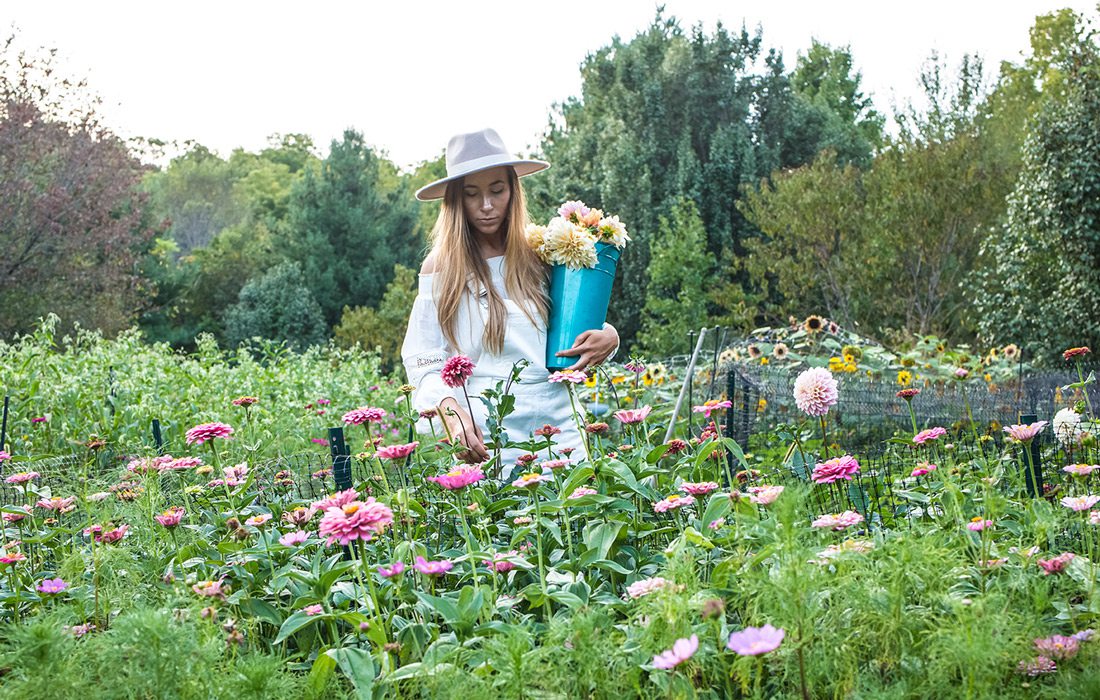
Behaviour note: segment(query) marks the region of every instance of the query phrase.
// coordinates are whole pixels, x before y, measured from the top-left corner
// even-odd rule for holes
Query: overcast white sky
[[[46,0],[2,0],[0,28],[16,27],[20,45],[57,47],[65,71],[86,79],[104,99],[103,116],[120,134],[180,141],[193,139],[227,156],[233,148],[260,149],[272,133],[305,132],[327,153],[329,141],[351,126],[404,167],[440,154],[450,134],[494,125],[515,152],[537,144],[552,105],[580,92],[579,64],[616,34],[627,39],[654,19],[656,3],[594,0],[487,1],[388,0],[384,2],[278,1],[103,2]],[[719,19],[728,27],[762,25],[764,45],[782,48],[788,68],[813,37],[833,45],[849,45],[866,87],[881,110],[917,96],[920,65],[936,49],[954,64],[965,52],[980,53],[993,77],[1000,60],[1017,60],[1028,45],[1028,31],[1036,15],[1066,6],[1095,17],[1096,0],[1004,0],[999,2],[926,0],[922,2],[857,1],[665,0],[666,14],[679,18],[685,29],[700,21],[709,31]]]

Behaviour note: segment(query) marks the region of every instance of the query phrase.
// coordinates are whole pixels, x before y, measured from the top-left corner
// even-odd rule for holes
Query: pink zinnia
[[[584,383],[588,378],[586,373],[578,370],[563,370],[552,373],[547,380],[550,383],[558,383],[565,382],[575,384]]]
[[[323,613],[323,606],[319,604],[314,604],[305,607],[301,610],[308,616],[314,616]]]
[[[772,504],[784,490],[784,486],[763,485],[761,486],[752,486],[747,489],[749,494],[748,498],[753,503],[764,506]]]
[[[1063,352],[1063,357],[1065,361],[1067,361],[1075,357],[1086,355],[1090,353],[1090,347],[1076,347],[1074,348],[1070,348]]]
[[[401,575],[405,569],[405,564],[401,561],[396,561],[390,567],[382,566],[378,567],[377,570],[380,575],[386,578],[390,578]]]
[[[444,364],[440,372],[444,384],[452,388],[457,388],[463,386],[472,373],[476,365],[472,361],[470,358],[464,355],[456,355],[449,358]]]
[[[12,456],[6,451],[0,449],[0,463],[11,460]]]
[[[551,480],[549,476],[542,475],[541,473],[535,473],[533,472],[522,475],[511,483],[512,486],[518,488],[532,488],[537,487],[539,483],[547,482]]]
[[[13,474],[5,479],[5,482],[11,484],[20,484],[28,482],[35,479],[40,478],[40,473],[33,471],[28,472],[20,472]]]
[[[273,516],[268,513],[262,513],[248,518],[245,522],[246,525],[254,527],[260,527],[266,524]]]
[[[571,464],[571,460],[567,459],[558,459],[554,460],[543,461],[539,466],[544,469],[555,470],[563,468]]]
[[[673,582],[661,577],[651,577],[651,578],[640,580],[628,586],[626,590],[628,596],[632,599],[636,599],[667,587],[671,588],[674,587]]]
[[[653,508],[655,512],[662,513],[693,504],[695,499],[692,495],[685,496],[681,496],[677,494],[673,494],[654,504]]]
[[[2,514],[2,521],[8,523],[15,523],[21,521],[31,514],[30,506],[23,505],[25,506],[12,506],[12,508],[18,508],[24,511],[23,513],[10,513],[6,512]]]
[[[447,473],[439,476],[432,477],[428,477],[427,480],[435,483],[442,488],[449,490],[458,490],[475,483],[485,478],[485,475],[479,465],[461,465]]]
[[[972,531],[979,532],[992,527],[994,524],[992,520],[984,519],[980,517],[975,517],[965,526]]]
[[[59,577],[52,579],[45,579],[39,582],[36,586],[36,590],[43,594],[54,595],[62,592],[68,588],[69,584]]]
[[[820,484],[829,484],[844,479],[851,481],[854,474],[858,472],[860,468],[858,461],[850,455],[843,456],[815,464],[811,477],[814,482]]]
[[[47,499],[41,499],[36,503],[37,507],[47,510],[55,511],[59,513],[68,513],[75,509],[75,496],[63,498],[55,496]]]
[[[116,543],[125,537],[128,531],[129,526],[124,524],[111,530],[103,531],[95,535],[95,541],[110,544]],[[84,534],[89,534],[86,530]]]
[[[515,563],[509,560],[510,557],[517,557],[518,553],[515,549],[505,553],[495,553],[492,558],[483,562],[488,568],[496,573],[505,573],[515,568]]]
[[[252,396],[240,396],[240,397],[233,399],[231,403],[236,406],[242,406],[247,407],[255,404],[259,401],[258,397]]]
[[[1063,471],[1077,476],[1088,476],[1098,469],[1100,469],[1100,465],[1076,464],[1063,467]]]
[[[587,487],[578,487],[567,497],[570,499],[578,499],[585,496],[594,495],[598,493],[597,490]]]
[[[935,427],[918,432],[913,439],[913,444],[922,445],[929,441],[933,441],[947,434],[947,430],[942,427]]]
[[[1067,660],[1072,658],[1078,654],[1080,642],[1072,636],[1056,635],[1050,636],[1052,637],[1035,639],[1033,643],[1037,651],[1044,655],[1057,660]]]
[[[860,513],[848,510],[841,514],[828,514],[815,519],[812,523],[812,527],[817,528],[828,528],[839,531],[863,522],[864,518]]]
[[[955,377],[959,379],[966,379],[970,373],[968,369],[964,368],[957,368],[954,373]]]
[[[732,407],[731,401],[727,400],[708,400],[701,405],[693,406],[692,411],[696,413],[704,413],[706,418],[710,417],[711,413],[721,409],[727,409]]]
[[[917,477],[924,476],[937,469],[937,465],[925,462],[921,462],[911,473],[911,477]]]
[[[1048,575],[1063,572],[1070,561],[1075,558],[1075,554],[1071,552],[1066,552],[1050,559],[1037,559],[1037,563],[1044,571],[1044,575]]]
[[[740,631],[730,634],[726,648],[742,656],[755,656],[771,652],[779,647],[785,636],[785,630],[767,624],[762,627],[747,627]]]
[[[185,509],[180,506],[172,506],[160,515],[155,516],[155,519],[158,523],[167,528],[173,528],[179,525],[185,513]]]
[[[249,469],[245,462],[237,465],[223,468],[223,474],[225,483],[229,486],[238,486],[242,484],[246,481]]]
[[[651,406],[644,406],[637,409],[624,409],[616,411],[613,415],[624,425],[640,423],[646,419],[652,410]]]
[[[663,670],[669,670],[686,661],[691,658],[698,649],[699,643],[697,635],[693,634],[690,638],[682,638],[677,640],[671,649],[661,652],[661,654],[654,656],[652,664],[656,668]]]
[[[198,425],[188,430],[185,435],[186,444],[202,444],[207,441],[217,438],[229,439],[235,430],[230,426],[219,422],[212,422]]]
[[[370,422],[380,422],[386,417],[387,413],[384,409],[373,407],[359,407],[348,412],[343,415],[342,419],[345,424],[352,425],[360,425]]]
[[[719,485],[715,482],[683,482],[680,487],[681,490],[693,496],[704,496],[718,489]]]
[[[1004,431],[1012,438],[1022,443],[1030,442],[1033,439],[1044,429],[1049,422],[1045,420],[1026,425],[1018,424],[1004,427]]]
[[[437,576],[445,574],[453,568],[453,562],[446,560],[430,561],[421,556],[417,556],[414,563],[414,569],[424,575],[431,576]]]
[[[839,395],[837,382],[829,370],[821,367],[804,370],[797,378],[794,385],[793,394],[798,408],[809,416],[823,416],[827,414],[830,407],[837,403]]]
[[[1063,497],[1061,500],[1062,505],[1075,511],[1079,512],[1091,509],[1097,502],[1100,502],[1100,496],[1092,495],[1075,497]]]
[[[355,540],[370,541],[374,535],[382,533],[393,521],[393,513],[387,506],[370,497],[364,502],[354,501],[345,505],[341,508],[331,508],[327,509],[319,524],[319,534],[326,539],[326,545],[332,545],[335,541],[344,546]]]
[[[405,444],[393,445],[382,447],[377,450],[376,455],[379,459],[392,460],[402,459],[412,454],[417,449],[419,442],[415,441]]]
[[[338,492],[318,501],[314,502],[310,507],[314,512],[319,511],[325,511],[331,508],[340,508],[358,499],[358,493],[353,487],[346,490]],[[310,517],[313,517],[311,512]]]
[[[283,535],[278,540],[281,545],[291,547],[299,545],[303,543],[311,536],[311,532],[302,530],[298,530]]]
[[[192,586],[193,591],[200,596],[223,599],[225,598],[225,589],[223,591],[222,580],[216,581],[202,581]]]

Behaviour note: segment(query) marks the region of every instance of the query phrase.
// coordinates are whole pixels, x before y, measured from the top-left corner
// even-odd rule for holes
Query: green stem
[[[548,611],[550,605],[546,582],[541,529],[541,506],[536,487],[532,492],[535,503],[536,517],[536,532],[540,587],[543,597],[543,604]]]

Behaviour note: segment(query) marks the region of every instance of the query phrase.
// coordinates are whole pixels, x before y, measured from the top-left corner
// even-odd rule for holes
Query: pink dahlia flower
[[[698,636],[694,634],[689,638],[681,638],[676,641],[671,649],[662,652],[658,655],[654,656],[652,664],[655,668],[663,670],[669,670],[690,659],[698,649],[699,643]]]
[[[215,438],[229,439],[235,430],[232,427],[224,423],[216,422],[196,425],[185,433],[185,440],[188,445],[195,444],[201,444]]]
[[[426,479],[435,483],[442,488],[449,490],[458,490],[475,483],[485,478],[485,474],[479,465],[461,465],[447,473],[439,476],[429,477]]]
[[[858,472],[860,468],[858,461],[849,454],[844,456],[832,459],[816,464],[811,476],[812,480],[819,484],[829,484],[843,479],[851,481],[854,474]]]
[[[663,513],[668,511],[678,509],[692,504],[696,501],[692,495],[682,496],[676,494],[672,494],[666,498],[655,503],[653,507],[654,511],[658,513]]]
[[[1022,443],[1030,442],[1033,439],[1045,428],[1049,421],[1045,420],[1026,425],[1018,424],[1004,427],[1004,431],[1012,438]]]
[[[373,407],[359,407],[348,412],[343,415],[342,419],[345,424],[352,425],[360,425],[371,422],[377,423],[381,421],[386,417],[387,413],[384,409]]]
[[[696,413],[704,413],[706,418],[710,417],[711,413],[723,409],[728,409],[732,407],[732,402],[728,400],[708,400],[701,405],[693,406],[692,411]]]
[[[796,404],[801,411],[811,416],[823,416],[828,413],[829,408],[838,402],[839,395],[837,381],[828,369],[819,367],[805,370],[797,378],[795,382],[793,392]]]
[[[1062,505],[1074,511],[1079,512],[1091,509],[1097,502],[1100,502],[1100,496],[1092,495],[1075,497],[1063,497],[1061,500]]]
[[[693,496],[704,496],[718,489],[719,485],[715,482],[685,482],[680,485],[680,490]]]
[[[314,512],[319,511],[326,511],[331,508],[340,508],[358,499],[358,493],[353,487],[346,490],[338,492],[318,501],[314,502],[310,507]],[[312,517],[312,512],[309,516]]]
[[[427,560],[421,556],[417,556],[413,565],[415,570],[424,575],[431,576],[437,576],[445,574],[453,568],[453,563],[449,560],[439,560],[435,561]]]
[[[363,502],[354,501],[345,505],[341,508],[331,508],[327,509],[319,524],[319,534],[326,539],[326,545],[332,545],[335,541],[344,546],[355,540],[369,541],[377,534],[381,534],[393,521],[393,513],[388,507],[372,497]]]
[[[444,364],[441,370],[441,376],[445,385],[452,388],[457,388],[463,386],[472,373],[476,366],[470,358],[464,355],[456,355],[449,358]]]
[[[637,409],[623,409],[615,412],[614,416],[624,425],[640,423],[646,419],[652,410],[651,406],[644,406]]]
[[[1071,552],[1066,552],[1050,559],[1037,559],[1037,563],[1044,571],[1044,575],[1054,574],[1063,572],[1070,562],[1077,556]]]
[[[312,534],[311,532],[303,530],[298,530],[283,535],[278,540],[281,545],[289,547],[297,546],[305,542]]]
[[[762,485],[749,487],[747,490],[749,494],[748,498],[753,503],[764,506],[769,505],[774,502],[783,491],[785,486]]]
[[[9,484],[21,484],[40,478],[40,473],[33,471],[28,472],[19,472],[11,475],[5,479],[5,482]]]
[[[36,586],[36,590],[44,594],[51,595],[55,595],[62,592],[68,588],[69,584],[59,577],[52,579],[45,579],[39,582]]]
[[[172,506],[160,515],[155,516],[155,520],[160,524],[166,528],[172,528],[176,527],[180,524],[182,519],[185,514],[185,509],[180,506]]]
[[[579,384],[585,382],[588,378],[585,372],[577,370],[563,370],[552,373],[547,380],[550,383],[561,383],[563,382],[575,384]]]
[[[731,634],[727,643],[727,649],[743,656],[755,656],[771,652],[779,647],[785,636],[785,630],[767,624],[761,627],[747,627],[742,630]]]
[[[934,441],[947,434],[947,430],[942,427],[934,427],[918,432],[913,439],[913,444],[922,445],[930,441]]]
[[[582,202],[576,200],[563,203],[558,210],[558,215],[564,219],[578,223],[582,218],[586,217],[591,213],[591,209]],[[576,217],[574,220],[574,214]]]
[[[376,455],[379,459],[392,460],[402,459],[409,456],[417,449],[419,442],[415,441],[405,444],[393,445],[382,447],[377,450]]]

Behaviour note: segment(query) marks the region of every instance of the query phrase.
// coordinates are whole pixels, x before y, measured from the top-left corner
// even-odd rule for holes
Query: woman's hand
[[[619,345],[619,338],[616,330],[609,325],[602,329],[585,331],[576,338],[574,345],[571,349],[557,352],[555,356],[579,356],[577,361],[567,369],[584,371],[602,363],[608,359]]]
[[[462,460],[471,463],[483,462],[489,459],[482,433],[467,411],[459,407],[457,400],[448,398],[440,403],[439,409],[454,444],[461,444],[469,448],[456,455]]]

